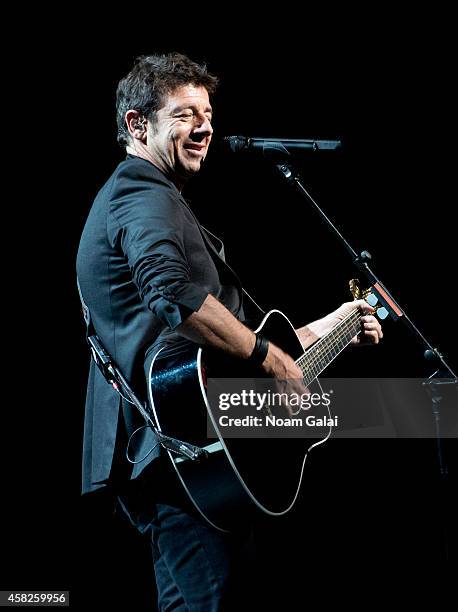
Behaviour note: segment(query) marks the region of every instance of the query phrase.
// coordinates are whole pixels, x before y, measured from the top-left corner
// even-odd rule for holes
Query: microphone
[[[341,141],[337,140],[294,139],[263,138],[239,136],[227,136],[222,139],[224,143],[233,153],[252,151],[258,151],[265,155],[280,153],[289,155],[290,151],[304,151],[309,150],[313,151],[322,150],[335,150],[341,148]]]

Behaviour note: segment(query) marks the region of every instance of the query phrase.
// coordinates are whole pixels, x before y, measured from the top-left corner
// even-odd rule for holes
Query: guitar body
[[[162,359],[160,350],[151,363],[149,379],[149,399],[158,427],[164,434],[204,448],[209,452],[207,458],[197,461],[190,460],[167,451],[181,481],[195,507],[210,524],[223,531],[230,530],[240,521],[246,521],[247,513],[256,508],[271,515],[283,515],[293,507],[299,491],[307,452],[330,436],[330,428],[319,438],[305,439],[301,437],[283,439],[276,436],[259,438],[225,438],[215,416],[219,408],[210,405],[207,393],[208,379],[236,378],[252,380],[263,376],[259,371],[253,372],[243,360],[232,359],[218,352],[195,345],[171,358]],[[266,315],[257,331],[281,348],[297,360],[303,355],[303,348],[291,323],[280,311],[273,310]],[[207,431],[208,422],[214,436],[209,438]],[[328,409],[323,409],[326,417],[330,416]],[[321,392],[318,382],[318,388],[308,390]]]

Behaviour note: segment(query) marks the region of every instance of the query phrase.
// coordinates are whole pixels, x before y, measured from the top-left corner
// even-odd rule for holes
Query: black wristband
[[[256,340],[255,345],[251,354],[248,361],[257,365],[262,365],[267,355],[269,347],[269,342],[266,338],[259,334],[256,334]]]

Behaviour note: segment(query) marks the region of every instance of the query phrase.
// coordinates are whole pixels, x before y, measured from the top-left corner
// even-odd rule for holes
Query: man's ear
[[[125,119],[126,125],[130,135],[133,139],[140,140],[145,143],[147,134],[146,130],[147,120],[141,116],[139,112],[134,110],[129,110],[126,112]]]

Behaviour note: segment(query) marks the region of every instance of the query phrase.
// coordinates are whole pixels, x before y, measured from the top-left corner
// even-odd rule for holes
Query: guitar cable
[[[129,455],[129,449],[132,439],[136,433],[143,429],[150,427],[149,425],[142,425],[135,430],[129,437],[126,448],[125,455],[128,462],[134,465],[140,463],[146,459],[160,443],[160,441],[156,442],[148,452],[141,459],[136,461],[131,459]]]

